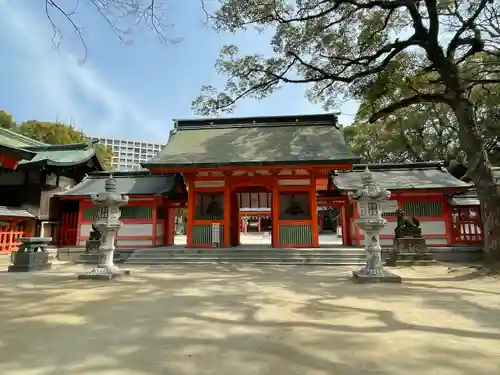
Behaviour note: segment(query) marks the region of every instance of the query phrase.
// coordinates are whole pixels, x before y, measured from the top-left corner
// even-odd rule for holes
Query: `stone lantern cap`
[[[129,199],[128,195],[121,194],[116,192],[116,180],[111,173],[108,178],[105,182],[105,191],[97,195],[93,194],[91,196],[92,202],[97,205],[115,207],[122,206],[128,203]]]
[[[105,182],[105,191],[108,192],[116,192],[116,179],[112,176],[114,175],[110,174],[108,179]]]
[[[358,201],[360,200],[364,200],[381,201],[389,199],[391,192],[383,188],[376,182],[372,173],[367,166],[361,176],[362,185],[358,188],[356,192],[349,192],[348,197],[352,200]]]

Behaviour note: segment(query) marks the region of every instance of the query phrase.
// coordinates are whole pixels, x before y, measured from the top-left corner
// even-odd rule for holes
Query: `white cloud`
[[[53,120],[57,115],[60,121],[71,121],[88,134],[100,136],[119,137],[124,133],[139,133],[140,138],[155,140],[163,139],[165,136],[161,121],[153,118],[137,106],[136,102],[111,87],[99,73],[88,64],[80,65],[77,57],[65,48],[54,49],[51,43],[51,31],[47,20],[33,14],[21,5],[21,1],[0,0],[0,12],[2,19],[0,26],[0,38],[10,41],[17,54],[24,56],[16,70],[20,74],[15,80],[30,92],[28,106],[42,108],[51,117],[45,120]],[[90,101],[100,108],[98,116],[94,110],[94,105],[90,106]]]

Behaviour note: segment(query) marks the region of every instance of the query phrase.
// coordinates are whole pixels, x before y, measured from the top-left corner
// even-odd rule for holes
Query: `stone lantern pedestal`
[[[117,233],[123,224],[119,219],[121,214],[120,207],[128,203],[129,197],[116,192],[116,180],[111,176],[105,181],[105,192],[98,195],[91,195],[92,202],[99,207],[99,217],[94,224],[95,227],[101,235],[99,250],[99,264],[86,273],[78,275],[78,279],[110,280],[118,276],[126,275],[130,275],[130,271],[126,270],[121,270],[114,264],[115,238]]]
[[[349,199],[357,202],[358,207],[359,217],[354,223],[364,232],[365,240],[366,265],[359,270],[353,272],[353,281],[360,283],[401,283],[402,281],[400,276],[394,274],[383,267],[381,256],[380,231],[387,225],[387,221],[382,217],[382,202],[387,201],[390,196],[390,192],[380,187],[375,181],[372,174],[367,167],[362,176],[362,186],[355,192],[349,193]]]

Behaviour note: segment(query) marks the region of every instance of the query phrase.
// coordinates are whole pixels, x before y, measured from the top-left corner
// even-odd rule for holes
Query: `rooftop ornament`
[[[128,195],[116,193],[116,181],[111,174],[105,182],[105,191],[97,195],[91,195],[92,202],[99,207],[99,217],[94,223],[95,227],[101,235],[101,242],[99,248],[100,256],[98,265],[87,273],[78,275],[78,279],[101,279],[110,280],[117,276],[125,275],[129,275],[130,271],[122,271],[114,264],[115,238],[117,233],[123,225],[119,219],[121,215],[120,207],[126,205],[129,200]]]
[[[354,192],[349,192],[349,199],[357,202],[358,207],[359,217],[354,223],[364,232],[365,243],[366,265],[359,270],[353,272],[353,281],[360,283],[379,283],[384,282],[401,283],[401,278],[385,269],[382,264],[380,238],[380,231],[387,225],[387,221],[382,217],[382,203],[386,201],[390,198],[391,192],[381,187],[375,180],[371,171],[367,167],[361,176],[362,185]]]

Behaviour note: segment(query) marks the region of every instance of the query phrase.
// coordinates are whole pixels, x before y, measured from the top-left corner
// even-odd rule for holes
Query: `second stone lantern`
[[[116,192],[116,181],[111,174],[105,182],[105,191],[97,195],[91,195],[92,202],[99,207],[99,215],[94,224],[96,229],[101,233],[101,242],[99,248],[100,256],[100,260],[98,265],[86,273],[78,275],[78,279],[111,279],[117,276],[128,275],[130,271],[122,271],[114,264],[115,238],[117,233],[123,225],[120,220],[121,212],[120,207],[127,204],[129,200],[128,196]]]
[[[401,277],[392,273],[383,267],[382,263],[380,239],[380,231],[387,225],[387,221],[382,217],[382,204],[390,198],[391,192],[379,186],[367,166],[361,177],[362,185],[354,192],[349,192],[349,199],[357,202],[359,216],[354,223],[364,232],[366,261],[366,265],[359,270],[353,272],[353,280],[360,283],[378,283],[382,282],[401,283]]]

